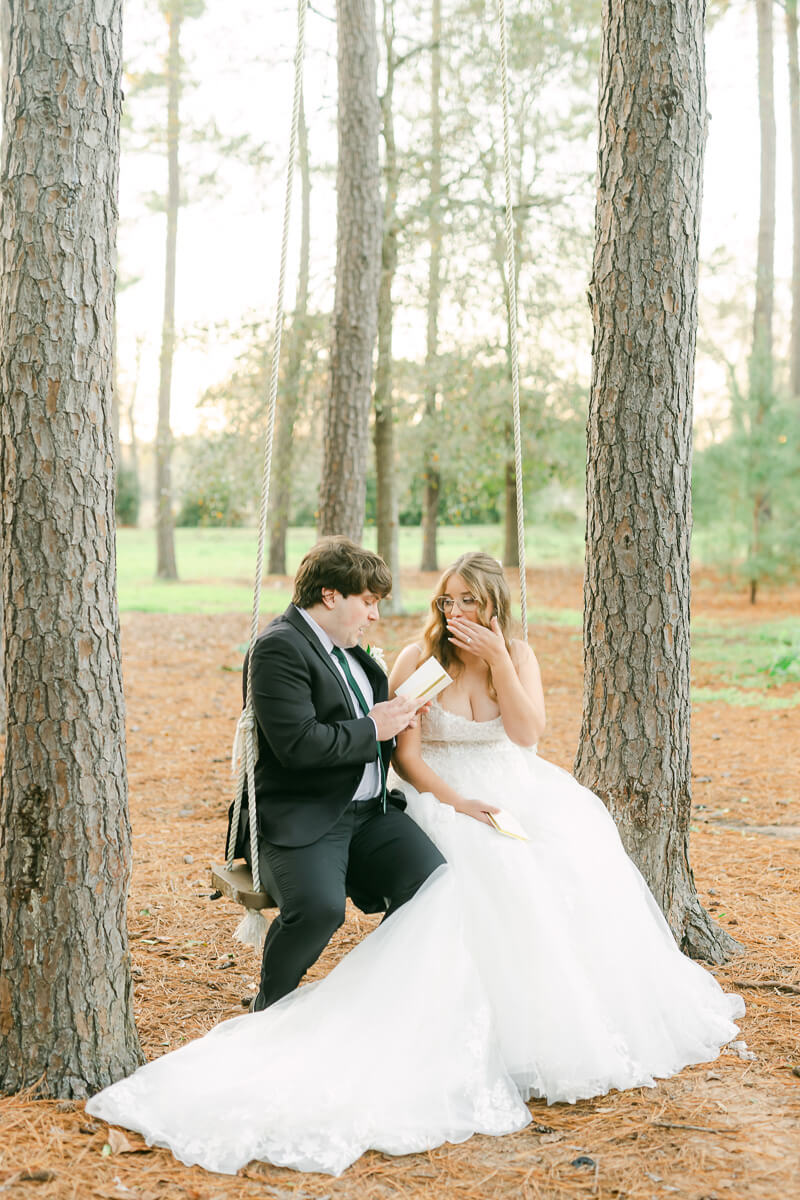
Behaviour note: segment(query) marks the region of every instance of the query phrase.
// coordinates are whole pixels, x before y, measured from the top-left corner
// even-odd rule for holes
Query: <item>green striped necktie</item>
[[[360,706],[364,716],[368,716],[369,708],[365,698],[352,673],[347,657],[341,648],[333,646],[332,653],[341,666],[347,681]],[[380,744],[378,744],[378,759],[381,781],[381,790],[382,810],[386,812],[386,773],[382,757]]]

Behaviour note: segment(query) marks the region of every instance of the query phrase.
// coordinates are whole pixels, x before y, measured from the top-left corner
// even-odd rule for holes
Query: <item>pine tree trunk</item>
[[[5,669],[5,649],[4,626],[3,599],[2,589],[0,591],[0,736],[4,736],[6,731],[7,702],[5,682],[6,678]]]
[[[504,427],[506,458],[504,474],[504,538],[503,565],[519,567],[519,549],[517,525],[518,511],[513,426],[512,421],[507,421]],[[513,376],[511,291],[507,274],[507,253],[504,214],[502,224],[498,223],[494,244],[494,256],[503,295],[506,320],[506,373],[509,409],[513,410]],[[514,295],[519,296],[519,278],[522,259],[522,225],[524,210],[518,205],[513,209],[515,249],[514,263],[515,277]],[[492,173],[487,180],[487,194],[492,198]],[[518,192],[522,190],[520,180]]]
[[[7,91],[10,44],[11,9],[11,0],[0,0],[0,84],[1,94],[4,99]]]
[[[7,92],[8,68],[8,62],[10,49],[10,25],[11,17],[9,0],[0,0],[0,87],[4,105]],[[2,589],[0,589],[0,734],[5,734],[6,715],[7,711],[5,681],[5,657],[3,627]],[[2,152],[2,143],[5,139],[4,128],[0,136],[0,155]]]
[[[757,261],[752,351],[749,366],[750,403],[756,428],[761,426],[772,401],[773,375],[774,256],[775,250],[776,190],[776,129],[774,95],[774,48],[772,0],[756,0],[758,59],[758,85],[760,136],[760,200]],[[767,493],[760,486],[753,495],[749,555],[751,568],[749,591],[751,605],[756,603],[759,578],[758,558],[762,542],[763,524],[768,520],[769,506]]]
[[[517,522],[518,518],[518,500],[514,446],[513,422],[509,421],[505,427],[504,433],[508,454],[505,465],[504,542],[503,564],[507,566],[519,567],[520,563]],[[505,245],[503,241],[503,253],[499,264],[503,281],[507,320],[507,345],[506,349],[509,404],[513,407],[513,367],[511,337],[511,295],[506,275]],[[521,263],[521,233],[519,221],[515,220],[515,295],[519,294],[519,271]]]
[[[758,80],[760,136],[760,201],[756,282],[756,297],[753,325],[753,359],[763,355],[763,361],[753,365],[760,374],[759,386],[771,387],[773,341],[775,222],[776,202],[776,130],[774,96],[774,60],[772,0],[756,0],[758,47]]]
[[[517,523],[518,514],[515,463],[514,458],[506,460],[505,470],[504,540],[503,564],[507,566],[519,567],[519,549]]]
[[[339,105],[338,109],[339,155],[337,182],[337,260],[330,390],[325,423],[323,467],[320,488],[319,534],[344,534],[359,542],[363,532],[373,359],[377,327],[377,308],[381,255],[381,215],[379,149],[379,106],[377,90],[377,43],[374,0],[337,0]]]
[[[736,947],[731,938],[713,924],[697,898],[688,855],[691,789],[689,637],[689,561],[692,396],[697,314],[697,253],[706,126],[702,0],[604,0],[599,110],[599,162],[594,265],[590,294],[594,333],[588,440],[583,723],[574,773],[601,797],[614,817],[627,850],[643,874],[680,944],[692,953],[719,963]]]
[[[137,340],[134,381],[127,409],[127,415],[130,443],[130,468],[136,479],[138,488],[140,480],[140,469],[138,443],[135,426],[136,402],[139,387],[141,370],[141,357],[144,338],[140,336]]]
[[[789,66],[789,88],[791,147],[793,236],[791,337],[789,360],[791,392],[796,398],[800,399],[800,67],[798,63],[798,15],[797,0],[786,0],[786,18]]]
[[[132,1071],[142,1058],[133,1020],[131,977],[125,918],[131,854],[114,544],[111,372],[121,91],[121,2],[112,0],[101,9],[89,0],[53,0],[47,5],[15,4],[11,15],[9,85],[5,95],[2,167],[3,206],[0,239],[0,469],[2,489],[2,581],[9,705],[7,745],[0,794],[0,1092],[36,1087],[45,1096],[83,1096]]]
[[[393,284],[398,262],[397,198],[399,179],[394,129],[393,94],[395,61],[394,50],[394,0],[383,0],[383,30],[386,55],[386,86],[381,102],[384,149],[384,199],[381,271],[378,301],[378,349],[375,382],[375,407],[374,438],[376,477],[376,498],[377,550],[391,569],[393,582],[392,593],[381,605],[384,613],[396,615],[403,612],[400,577],[398,517],[395,477],[394,422],[392,386]]]
[[[10,54],[10,25],[11,21],[10,6],[10,0],[0,0],[0,87],[4,105],[7,91],[9,52]],[[2,588],[0,588],[0,734],[5,735],[7,709],[5,681],[5,667],[4,628],[2,598]],[[2,144],[5,140],[4,127],[0,132],[0,154],[2,154]]]
[[[180,201],[179,152],[180,124],[179,109],[181,64],[180,59],[180,36],[183,17],[181,1],[171,5],[166,14],[169,31],[169,42],[167,64],[167,144],[168,178],[164,307],[163,314],[156,444],[156,490],[157,578],[174,580],[178,578],[175,554],[171,474],[172,434],[170,424],[171,392],[175,337],[176,258],[178,215]]]
[[[422,520],[422,570],[438,571],[437,539],[440,486],[438,425],[436,404],[439,387],[438,362],[438,323],[441,294],[442,193],[441,74],[441,0],[432,0],[431,65],[431,143],[429,239],[430,243],[429,278],[428,284],[424,419],[426,423],[425,458],[423,467],[424,489]]]
[[[290,514],[294,427],[302,395],[302,372],[308,337],[308,306],[310,259],[310,163],[303,97],[301,92],[298,125],[298,162],[301,179],[301,220],[300,253],[295,309],[291,326],[284,384],[278,403],[276,419],[274,465],[272,471],[269,513],[269,546],[268,569],[270,574],[286,575],[286,544]]]
[[[112,432],[115,467],[118,469],[121,464],[120,435],[120,418],[118,372],[118,344],[116,306],[116,299],[115,297],[112,339]]]

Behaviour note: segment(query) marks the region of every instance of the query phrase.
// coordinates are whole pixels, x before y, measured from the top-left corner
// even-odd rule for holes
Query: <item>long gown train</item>
[[[601,801],[565,772],[509,742],[500,720],[475,723],[434,705],[423,719],[423,754],[429,765],[465,795],[495,803],[516,814],[530,841],[513,840],[402,783],[411,813],[448,859],[416,896],[347,955],[323,981],[300,989],[262,1013],[233,1018],[196,1041],[149,1064],[92,1098],[88,1112],[142,1133],[153,1144],[168,1146],[181,1161],[231,1173],[252,1159],[337,1175],[369,1148],[398,1155],[468,1138],[474,1132],[502,1134],[523,1128],[531,1119],[523,1100],[533,1096],[568,1102],[622,1088],[650,1085],[692,1063],[710,1061],[738,1032],[734,1020],[745,1010],[741,998],[723,993],[711,974],[681,954],[644,881],[623,850],[616,828]]]

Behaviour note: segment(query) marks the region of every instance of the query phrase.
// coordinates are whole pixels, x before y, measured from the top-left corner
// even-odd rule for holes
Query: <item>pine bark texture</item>
[[[4,736],[6,731],[6,720],[7,708],[5,678],[5,647],[3,608],[3,603],[2,590],[0,590],[0,736]]]
[[[381,257],[382,218],[380,190],[379,140],[380,115],[377,88],[377,38],[374,0],[337,0],[338,42],[338,90],[337,257],[330,388],[325,423],[323,467],[320,487],[319,534],[342,534],[360,541],[364,522],[373,358],[377,329],[377,307]]]
[[[775,224],[776,220],[776,129],[774,91],[774,36],[772,0],[756,0],[758,63],[758,87],[760,142],[760,201],[752,351],[749,364],[750,405],[755,426],[760,428],[773,400],[773,348]],[[759,569],[758,560],[761,553],[763,527],[769,519],[770,507],[768,490],[758,487],[752,499],[749,557],[752,565],[749,583],[750,602],[755,605],[757,598]]]
[[[797,0],[786,0],[786,18],[788,53],[792,191],[792,219],[793,237],[791,333],[789,363],[791,392],[796,397],[800,397],[800,66],[798,60],[798,9]]]
[[[509,420],[504,427],[504,437],[507,450],[504,483],[504,540],[503,565],[516,567],[520,566],[518,531],[518,501],[513,422]],[[507,337],[506,351],[508,391],[510,406],[513,395],[513,367],[511,291],[507,274],[506,239],[504,225],[503,236],[496,239],[497,265],[501,276],[506,316]],[[514,214],[514,245],[515,296],[519,296],[519,278],[522,259],[522,232],[520,212],[518,207]]]
[[[774,275],[776,201],[776,129],[774,91],[774,61],[773,0],[756,0],[758,59],[758,85],[760,140],[760,195],[756,289],[753,330],[753,358],[764,356],[757,369],[765,372],[762,386],[771,387],[771,362],[773,347]]]
[[[1,94],[5,98],[7,88],[11,17],[10,6],[11,0],[0,0],[0,82]]]
[[[421,570],[438,571],[437,535],[441,479],[439,468],[439,441],[437,435],[436,404],[439,386],[438,363],[438,324],[441,295],[442,199],[441,68],[441,0],[432,0],[431,53],[431,134],[429,239],[430,245],[427,316],[425,378],[426,384],[424,416],[427,426],[425,457],[423,468],[424,487],[422,513],[422,551]]]
[[[178,576],[175,553],[171,474],[172,436],[170,421],[172,375],[175,341],[175,309],[178,213],[180,201],[179,152],[180,124],[179,106],[181,79],[180,36],[183,17],[181,2],[171,6],[166,15],[169,31],[167,67],[167,150],[168,176],[164,308],[163,313],[155,461],[156,477],[156,504],[157,578],[176,580]]]
[[[0,1092],[35,1086],[46,1096],[83,1096],[129,1072],[142,1060],[133,1019],[126,909],[131,854],[116,583],[111,388],[121,80],[121,0],[99,6],[89,0],[23,1],[12,6],[8,86],[5,94],[0,241],[0,482],[2,486],[2,582],[9,708],[6,752],[0,788]]]
[[[391,570],[393,581],[392,594],[382,603],[382,612],[396,615],[403,611],[400,577],[397,491],[395,481],[394,411],[393,400],[393,286],[398,263],[398,235],[397,200],[399,181],[393,110],[395,61],[394,42],[394,5],[392,0],[383,0],[383,32],[386,62],[386,85],[381,101],[382,125],[384,148],[384,195],[381,267],[378,302],[378,347],[375,380],[375,415],[373,436],[375,453],[377,550]]]
[[[303,368],[308,338],[308,311],[310,256],[310,203],[311,187],[308,136],[302,92],[298,120],[298,163],[301,180],[301,212],[300,255],[295,306],[288,342],[287,364],[282,391],[279,397],[276,418],[274,462],[269,510],[269,541],[268,570],[270,574],[286,575],[286,545],[290,513],[294,426],[301,403]]]
[[[692,395],[697,313],[697,255],[706,123],[702,0],[604,0],[599,106],[599,159],[595,251],[590,294],[594,331],[588,438],[583,724],[574,773],[602,797],[614,817],[627,850],[643,874],[683,948],[718,963],[737,945],[712,923],[698,901],[688,856],[691,790],[689,638],[690,594],[689,559]]]
[[[10,41],[10,0],[0,0],[0,94],[5,102],[8,74],[9,45]],[[0,589],[0,734],[5,734],[6,707],[5,671],[4,662],[5,657],[4,646],[2,604],[2,593]],[[0,130],[0,138],[4,138],[4,131]],[[0,146],[0,156],[3,150]]]

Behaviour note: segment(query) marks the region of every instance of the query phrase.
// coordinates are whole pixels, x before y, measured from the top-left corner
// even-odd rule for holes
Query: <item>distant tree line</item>
[[[309,287],[314,178],[331,164],[311,161],[306,113],[302,111],[297,162],[299,241],[294,310],[287,316],[272,477],[269,571],[284,572],[287,524],[341,524],[345,492],[360,497],[348,521],[377,523],[382,553],[393,558],[398,524],[420,523],[424,533],[423,563],[436,566],[436,526],[439,521],[504,521],[507,529],[505,561],[514,563],[516,503],[511,450],[508,320],[495,24],[477,0],[419,6],[411,0],[385,0],[375,30],[372,75],[353,91],[380,157],[371,211],[379,227],[368,289],[376,305],[373,331],[361,339],[371,401],[348,434],[344,414],[361,384],[337,377],[336,362],[352,361],[332,340],[334,314],[313,309]],[[520,3],[511,17],[514,227],[521,336],[525,493],[531,500],[552,481],[580,491],[584,469],[588,379],[575,349],[589,342],[584,282],[589,270],[593,119],[599,40],[594,5],[585,0],[551,0],[546,7]],[[722,531],[714,543],[721,563],[741,573],[755,601],[759,581],[797,570],[800,544],[793,527],[800,504],[800,457],[796,421],[800,354],[800,146],[796,3],[786,5],[791,100],[795,238],[792,333],[786,363],[777,354],[773,330],[775,169],[772,5],[754,0],[762,135],[760,220],[755,294],[745,383],[740,363],[729,362],[730,412],[695,453],[696,522]],[[258,495],[271,333],[262,326],[239,330],[243,353],[229,379],[202,400],[225,416],[226,428],[182,440],[177,480],[168,479],[174,441],[167,429],[171,314],[166,313],[156,487],[160,558],[170,562],[171,524],[241,523],[252,518]],[[398,344],[397,326],[411,318],[426,330],[424,353],[411,360]],[[119,478],[118,513],[128,521],[136,519],[136,480],[126,464]],[[170,50],[165,41],[165,68],[136,80],[138,93],[170,95]],[[173,36],[185,16],[202,17],[202,4],[171,0],[162,7]],[[701,342],[717,355],[717,313],[701,307]],[[364,218],[339,222],[358,231],[350,250],[356,263],[364,257]],[[243,151],[217,139],[206,142],[226,154]],[[336,429],[341,442],[335,455],[325,449]],[[190,69],[180,59],[178,96]],[[374,450],[362,441],[369,416]],[[334,461],[342,473],[334,487],[330,473]],[[345,34],[353,20],[339,14]]]

